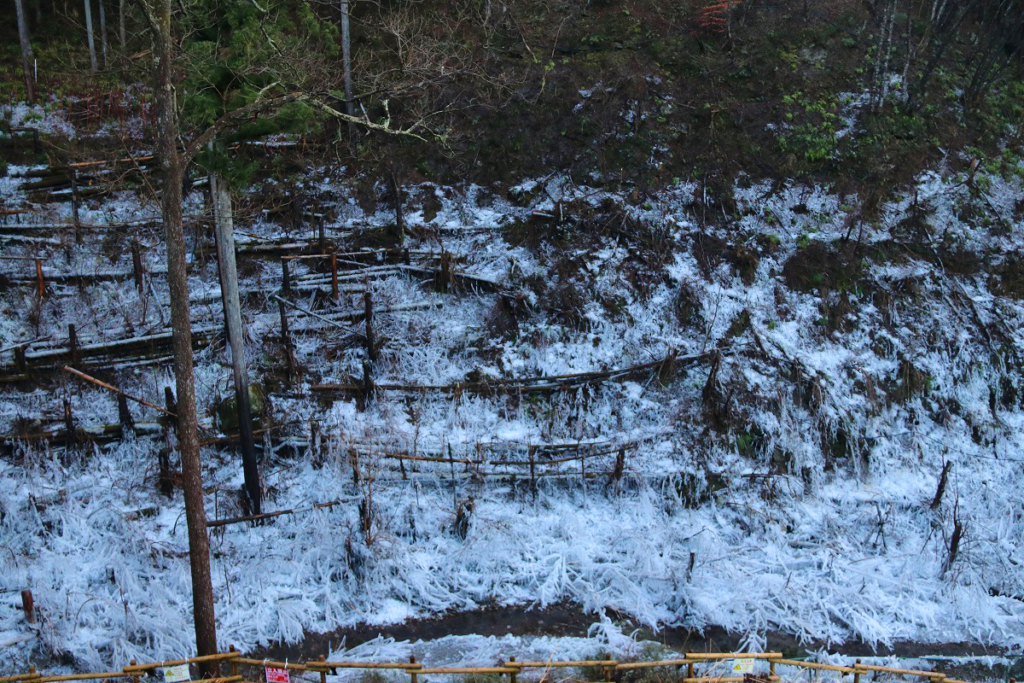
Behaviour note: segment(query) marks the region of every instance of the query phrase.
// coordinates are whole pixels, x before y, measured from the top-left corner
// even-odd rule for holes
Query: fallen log
[[[474,289],[495,292],[505,296],[511,296],[512,294],[498,282],[460,272],[454,270],[450,270],[443,275],[464,286]],[[436,278],[442,275],[441,271],[401,264],[397,267],[407,271]]]
[[[286,515],[293,514],[321,509],[327,509],[345,503],[358,501],[358,497],[349,499],[339,499],[322,503],[317,503],[305,508],[299,508],[289,509],[267,513],[215,520],[207,521],[206,528],[215,528],[239,523],[260,521]]]
[[[171,331],[108,342],[77,345],[74,351],[80,361],[88,359],[93,366],[109,365],[118,368],[163,362],[170,357]],[[25,367],[0,366],[0,383],[11,383],[35,379],[42,373],[60,371],[61,367],[72,361],[72,350],[68,345],[24,352]],[[220,326],[193,329],[192,344],[194,349],[200,349],[210,345],[223,330]]]
[[[607,381],[621,380],[658,370],[667,362],[672,361],[675,365],[695,363],[711,358],[715,352],[711,351],[687,356],[677,356],[671,353],[662,359],[632,366],[604,371],[564,375],[546,376],[518,379],[499,379],[443,385],[375,384],[376,389],[384,391],[423,392],[440,392],[458,395],[463,393],[484,395],[495,394],[524,394],[554,392]],[[315,384],[310,387],[310,392],[327,394],[336,393],[350,393],[359,389],[357,384]]]
[[[173,418],[177,418],[175,414],[157,405],[128,393],[116,387],[68,366],[64,366],[62,370],[87,381],[95,385],[146,406],[152,408]]]
[[[129,280],[135,277],[134,271],[98,271],[91,273],[47,273],[44,269],[44,277],[47,283],[68,284],[87,284],[95,282],[115,282]],[[37,279],[35,275],[31,276],[24,274],[11,274],[6,276],[9,282],[16,283],[33,282]],[[166,267],[147,269],[147,274],[155,275],[166,274]]]
[[[360,337],[362,336],[360,332],[351,328],[348,328],[320,314],[314,312],[299,305],[282,298],[276,294],[271,297],[289,307],[327,323],[353,336]]]

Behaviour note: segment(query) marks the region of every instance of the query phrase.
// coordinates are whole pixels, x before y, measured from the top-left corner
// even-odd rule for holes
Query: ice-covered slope
[[[354,397],[313,400],[309,385],[359,378],[365,350],[335,327],[295,335],[301,382],[284,389],[276,302],[281,270],[272,260],[253,260],[243,273],[253,374],[271,377],[272,420],[301,440],[316,420],[318,450],[294,456],[269,439],[262,472],[267,509],[304,509],[263,526],[235,525],[212,532],[219,639],[243,649],[355,622],[387,622],[484,604],[577,601],[589,609],[613,608],[647,624],[719,625],[756,634],[771,628],[829,642],[966,641],[1019,651],[1024,645],[1022,502],[1018,485],[1024,459],[1019,363],[1024,315],[1013,269],[1022,247],[1021,185],[991,177],[982,190],[960,178],[927,172],[902,200],[883,206],[872,220],[858,214],[858,198],[834,196],[825,189],[741,181],[734,190],[738,219],[710,216],[700,187],[684,183],[646,200],[578,186],[557,175],[502,192],[424,185],[405,190],[409,251],[455,254],[455,270],[497,283],[501,288],[440,294],[416,271],[386,272],[355,282],[373,293],[381,355],[374,368],[375,383],[422,385],[601,371],[718,350],[719,356],[641,376],[528,396],[382,392],[361,412]],[[40,651],[69,653],[82,667],[188,653],[192,638],[186,537],[181,501],[156,492],[158,439],[137,439],[75,454],[29,446],[1,460],[0,634],[21,662]],[[40,307],[28,285],[4,290],[0,347],[38,336],[62,344],[70,321],[86,339],[137,335],[156,323],[163,282],[154,275],[152,293],[139,295],[129,283],[55,288]],[[0,392],[0,422],[9,434],[33,419],[59,416],[67,396],[81,425],[109,423],[117,413],[113,397],[89,386],[53,378],[32,389]],[[361,243],[368,227],[390,223],[389,211],[366,215],[350,198],[347,183],[321,170],[306,185],[333,219],[328,233],[346,249]],[[208,517],[237,516],[241,469],[233,452],[205,450]],[[204,415],[228,389],[229,371],[217,346],[197,353],[198,397]],[[196,259],[191,275],[197,324],[219,325],[215,266]],[[532,445],[606,443],[605,454],[562,461],[535,448],[542,473],[534,497],[525,465]],[[145,366],[116,375],[125,389],[156,400],[172,382],[168,369]],[[76,248],[68,267],[130,269],[130,253]],[[322,313],[362,309],[358,286],[335,305],[306,291],[291,298]],[[89,214],[115,222],[144,209],[122,195]],[[238,230],[264,238],[289,234],[279,223],[249,219]],[[26,625],[17,608],[18,590],[33,590],[39,623]],[[469,463],[394,460],[388,453],[452,457]],[[145,255],[153,270],[163,258],[156,232]],[[36,255],[38,244],[4,246],[11,255]],[[942,499],[932,506],[945,463],[951,463]],[[626,447],[621,478],[614,476],[619,447]],[[298,263],[291,276],[299,279],[314,265]],[[314,503],[336,500],[332,508],[307,510]],[[959,522],[958,553],[949,552]],[[25,262],[2,261],[8,273]]]

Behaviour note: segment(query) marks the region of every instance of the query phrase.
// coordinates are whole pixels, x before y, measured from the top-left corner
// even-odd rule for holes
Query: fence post
[[[535,451],[536,447],[532,445],[528,447],[530,475],[530,482],[532,497],[536,501],[537,489],[535,467]]]
[[[860,683],[860,672],[857,667],[861,664],[861,659],[856,659],[854,667],[855,670],[853,683]]]
[[[70,365],[73,367],[79,365],[79,354],[76,328],[74,324],[68,324],[69,346]]]
[[[373,390],[373,381],[371,375],[371,366],[369,361],[364,360],[362,364],[363,375],[362,384],[363,409],[365,410],[370,403]]]
[[[231,659],[229,662],[231,674],[233,677],[238,675],[238,664],[235,659]],[[234,645],[229,645],[229,652],[236,653],[237,651]]]
[[[22,609],[25,615],[26,621],[29,623],[35,623],[34,606],[34,602],[31,590],[27,589],[21,590],[21,597]]]
[[[677,350],[672,347],[660,366],[658,372],[658,380],[663,385],[667,385],[671,380],[674,373],[677,354]]]
[[[320,683],[327,683],[327,674],[326,669],[321,668],[320,673]],[[319,655],[318,660],[322,664],[325,660],[325,655]]]
[[[135,426],[134,420],[127,403],[127,397],[123,394],[117,394],[118,412],[118,417],[121,428],[121,434],[123,439],[128,432],[134,432]]]
[[[517,683],[517,673],[513,671],[510,675],[510,683]],[[508,661],[506,665],[510,664],[514,665],[511,668],[515,669],[514,664],[516,660],[515,656],[511,656]]]
[[[437,276],[436,291],[443,293],[448,293],[452,279],[451,270],[451,257],[450,252],[442,250],[440,258],[440,268]]]
[[[288,262],[286,259],[282,259],[282,292],[285,294],[289,294],[291,289],[290,284],[290,277],[289,273]]]
[[[686,679],[690,679],[694,678],[694,663],[690,660],[687,664],[687,670]]]
[[[332,291],[332,299],[337,303],[339,295],[338,284],[337,259],[336,254],[331,254]]]
[[[143,291],[143,279],[144,273],[142,263],[140,246],[137,240],[133,240],[131,244],[131,249],[133,269],[133,274],[136,287],[140,293]]]
[[[75,234],[75,240],[76,244],[81,244],[79,204],[79,194],[77,176],[77,170],[72,167],[70,176],[71,190],[72,217]]]
[[[621,447],[617,453],[616,460],[613,471],[609,479],[608,484],[620,481],[624,473],[625,459],[625,447]]]
[[[76,437],[70,401],[66,397],[63,401],[63,406],[66,435],[66,448],[69,450],[73,449],[76,443]]]
[[[613,674],[613,666],[609,665],[604,666],[605,678],[606,683],[611,683]],[[604,659],[611,661],[611,654],[606,654]]]
[[[291,348],[291,342],[285,305],[283,301],[278,300],[281,325],[281,339],[286,357],[287,371],[286,380],[290,385],[293,380],[294,376],[294,363]]]
[[[37,293],[40,300],[42,300],[45,296],[45,284],[42,267],[42,262],[40,258],[35,258],[35,264],[37,287]]]
[[[373,329],[373,308],[371,292],[367,291],[364,294],[365,331],[367,356],[372,361],[377,361],[377,355]]]
[[[771,680],[775,680],[776,676],[775,667],[775,660],[769,660],[769,676]]]

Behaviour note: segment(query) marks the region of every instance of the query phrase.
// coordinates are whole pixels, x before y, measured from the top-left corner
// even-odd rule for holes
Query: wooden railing
[[[674,668],[679,671],[674,683],[780,683],[785,680],[779,669],[794,668],[838,673],[841,679],[848,675],[852,676],[852,683],[861,683],[861,676],[867,674],[875,676],[881,673],[914,678],[927,679],[927,683],[967,683],[938,672],[863,664],[859,658],[849,666],[824,664],[784,658],[782,653],[687,653],[681,658],[660,660],[622,662],[612,659],[553,661],[517,661],[513,656],[496,667],[426,667],[411,656],[408,662],[375,662],[327,661],[324,657],[303,663],[247,658],[233,648],[228,652],[161,662],[139,664],[134,661],[119,671],[49,676],[42,675],[31,668],[28,673],[0,677],[0,683],[50,683],[70,681],[129,679],[134,683],[141,683],[144,677],[151,676],[160,668],[185,665],[214,663],[219,669],[226,664],[230,670],[230,675],[195,679],[191,683],[264,683],[267,667],[319,674],[320,683],[328,683],[328,675],[337,673],[337,669],[391,670],[408,674],[412,683],[421,683],[418,677],[426,675],[458,675],[491,674],[509,677],[509,683],[517,683],[517,678],[527,670],[543,670],[542,679],[546,679],[548,670],[559,668],[598,669],[607,683],[615,680],[616,673],[649,668]],[[722,666],[725,660],[758,659],[767,663],[767,671],[739,676],[727,675]],[[247,677],[240,672],[245,668],[256,674]]]

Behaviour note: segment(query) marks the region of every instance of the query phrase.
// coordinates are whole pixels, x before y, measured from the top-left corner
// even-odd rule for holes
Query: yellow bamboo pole
[[[229,652],[219,653],[175,660],[170,660],[161,662],[131,665],[124,668],[124,672],[144,671],[153,670],[153,669],[207,661],[228,660],[238,657],[239,652]]]
[[[726,659],[746,659],[750,658],[757,659],[781,659],[784,655],[778,652],[756,653],[691,653],[686,654],[687,659],[703,660]]]
[[[238,664],[245,665],[281,668],[292,670],[305,671],[310,670],[310,667],[304,664],[266,660],[238,657],[236,660]]]
[[[789,666],[793,666],[810,669],[825,670],[846,673],[856,673],[858,669],[851,667],[823,664],[811,662],[806,662],[798,660],[780,659],[771,660],[772,671],[774,671],[774,665],[777,664]]]
[[[547,668],[570,667],[593,667],[598,666],[602,667],[615,666],[619,663],[614,660],[570,660],[568,661],[510,661],[505,663],[505,667],[532,668]]]
[[[416,671],[420,674],[505,674],[518,673],[519,669],[515,667],[438,667],[434,668],[423,668]]]
[[[650,661],[637,662],[619,663],[614,667],[618,670],[630,670],[646,668],[670,666],[678,666],[687,665],[692,667],[694,660],[686,659],[674,659],[670,660]],[[688,675],[692,676],[692,671],[688,671]]]
[[[854,666],[862,670],[892,673],[905,675],[926,677],[938,680],[946,678],[945,674],[932,671],[916,670],[902,669],[891,667],[872,665],[858,664]]]
[[[355,662],[336,662],[324,661],[308,662],[306,665],[309,670],[315,671],[341,668],[364,669],[397,669],[401,670],[418,669],[422,669],[422,664],[414,662],[414,660],[409,663],[383,663],[369,662],[365,663]]]
[[[115,678],[126,678],[133,675],[120,670],[113,672],[86,673],[43,677],[36,679],[37,683],[44,683],[60,681],[93,680]]]

